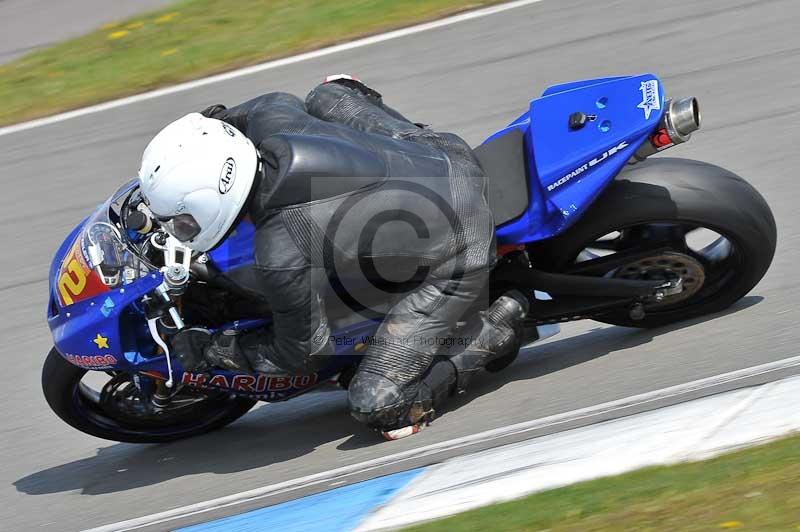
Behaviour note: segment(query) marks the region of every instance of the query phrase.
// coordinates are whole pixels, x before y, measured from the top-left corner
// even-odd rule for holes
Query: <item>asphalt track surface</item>
[[[32,50],[53,44],[65,39],[78,36],[96,28],[103,24],[120,20],[141,12],[159,8],[172,2],[172,0],[72,0],[65,2],[57,0],[0,0],[0,63],[8,62]]]
[[[800,110],[800,36],[796,31],[800,7],[794,0],[643,3],[639,1],[547,0],[540,3],[423,33],[0,137],[0,217],[2,322],[3,407],[0,411],[0,530],[74,530],[114,522],[242,491],[497,427],[576,409],[798,354],[796,265],[800,259],[800,187],[796,182]],[[458,132],[474,144],[515,117],[549,84],[575,79],[651,71],[660,75],[670,95],[697,95],[703,106],[705,126],[688,145],[672,150],[672,155],[701,159],[725,166],[754,182],[772,206],[779,226],[779,249],[770,272],[748,297],[723,315],[663,329],[643,331],[586,323],[567,326],[563,334],[535,349],[504,373],[485,376],[429,429],[414,437],[383,444],[347,416],[343,392],[311,395],[288,403],[263,406],[222,432],[159,447],[117,444],[85,436],[62,423],[46,407],[39,385],[40,367],[51,342],[44,320],[47,269],[50,257],[68,229],[137,169],[141,150],[162,124],[182,114],[218,102],[235,103],[264,91],[282,90],[303,94],[327,73],[354,72],[384,93],[386,100],[415,119]]]

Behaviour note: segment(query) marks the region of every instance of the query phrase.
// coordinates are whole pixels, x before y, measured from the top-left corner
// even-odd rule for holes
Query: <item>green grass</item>
[[[0,125],[17,122],[239,67],[328,45],[493,3],[501,0],[237,0],[183,0],[168,9],[109,25],[87,35],[34,52],[0,68]]]
[[[494,505],[408,529],[417,532],[518,531],[669,531],[750,530],[762,532],[800,530],[800,435],[701,462],[680,464],[674,466],[649,468],[618,476],[596,480],[533,495],[521,500]]]

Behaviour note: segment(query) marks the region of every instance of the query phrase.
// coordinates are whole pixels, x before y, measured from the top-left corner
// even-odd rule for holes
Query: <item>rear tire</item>
[[[45,361],[42,372],[42,386],[45,398],[54,413],[66,423],[86,434],[109,440],[131,443],[161,443],[191,437],[218,429],[246,414],[258,401],[237,397],[226,397],[209,406],[208,416],[198,419],[188,419],[183,423],[150,427],[128,424],[103,411],[98,405],[93,405],[81,392],[80,383],[87,371],[67,362],[54,347],[49,353]]]
[[[693,225],[710,229],[722,235],[732,243],[737,261],[730,263],[736,274],[714,293],[699,293],[679,305],[662,310],[648,311],[644,319],[636,321],[630,318],[627,310],[612,311],[595,319],[602,322],[633,327],[655,327],[724,310],[748,293],[765,275],[773,259],[777,240],[775,220],[767,203],[755,188],[732,172],[710,164],[691,160],[667,158],[654,158],[633,166],[621,173],[596,201],[586,215],[560,236],[532,245],[530,249],[538,266],[555,272],[568,270],[588,244],[608,234],[623,228],[649,224],[670,223]]]

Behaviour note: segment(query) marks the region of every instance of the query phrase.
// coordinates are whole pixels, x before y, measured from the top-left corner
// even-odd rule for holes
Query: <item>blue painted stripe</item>
[[[365,481],[237,515],[179,529],[177,532],[250,532],[282,530],[280,531],[327,532],[350,531],[379,506],[388,501],[397,491],[405,486],[426,469],[424,467]]]

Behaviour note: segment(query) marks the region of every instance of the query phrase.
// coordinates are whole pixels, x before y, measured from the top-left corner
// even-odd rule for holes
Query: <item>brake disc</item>
[[[643,258],[618,268],[613,274],[614,278],[634,280],[658,280],[669,281],[680,289],[666,289],[664,297],[660,301],[656,301],[646,304],[646,308],[653,308],[676,304],[688,299],[694,295],[703,287],[705,280],[705,269],[698,260],[688,255],[676,252],[666,252],[655,256]]]

